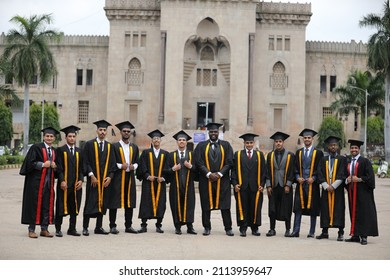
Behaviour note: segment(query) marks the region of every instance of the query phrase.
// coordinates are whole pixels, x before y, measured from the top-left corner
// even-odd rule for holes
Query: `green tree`
[[[50,14],[43,15],[33,15],[28,18],[20,16],[13,17],[10,21],[18,25],[20,30],[12,29],[7,34],[7,44],[4,50],[2,57],[10,66],[10,72],[19,86],[24,87],[24,126],[23,141],[24,155],[27,151],[27,146],[29,142],[29,105],[29,86],[34,77],[38,77],[42,84],[48,81],[56,72],[56,67],[53,55],[49,48],[49,41],[54,40],[59,41],[62,35],[54,30],[47,29],[47,26],[52,22],[52,18]]]
[[[31,143],[38,143],[42,141],[42,134],[41,132],[42,128],[50,126],[58,130],[60,129],[59,120],[59,116],[56,107],[52,104],[44,104],[44,123],[42,126],[42,106],[39,104],[33,103],[30,108],[30,120],[31,126],[30,124],[29,138]],[[56,142],[61,139],[57,137]]]
[[[384,103],[385,111],[384,133],[385,143],[385,155],[386,161],[390,162],[390,0],[385,0],[383,7],[383,15],[369,14],[363,17],[363,18],[359,23],[361,27],[373,27],[377,29],[377,31],[369,37],[367,48],[368,48],[368,66],[373,70],[381,72],[385,77],[385,105]]]
[[[10,102],[11,105],[19,105],[20,101],[19,97],[16,95],[16,91],[13,89],[11,85],[6,84],[2,84],[1,86],[0,84],[0,101],[6,102]],[[7,81],[8,77],[12,77],[12,75],[9,71],[9,64],[4,59],[0,59],[0,74],[3,74],[6,78]]]
[[[331,109],[339,114],[339,116],[347,115],[351,112],[358,111],[361,115],[361,120],[362,128],[361,133],[364,133],[365,127],[366,93],[368,93],[367,100],[367,117],[372,113],[383,116],[384,112],[383,102],[385,93],[384,90],[384,77],[380,74],[373,76],[369,71],[363,72],[359,70],[355,70],[349,74],[346,84],[338,86],[333,90],[333,94],[335,97],[335,101],[330,104]],[[370,143],[367,136],[367,144]]]
[[[322,147],[325,151],[327,149],[327,145],[325,143],[325,139],[330,136],[335,136],[341,138],[341,145],[344,146],[345,140],[345,138],[343,130],[343,126],[342,122],[337,119],[337,118],[333,116],[325,117],[321,124],[318,134],[319,134],[318,141],[318,147]]]
[[[6,145],[12,138],[13,134],[12,117],[12,113],[9,107],[8,107],[3,103],[5,102],[0,101],[0,128],[1,126],[0,133],[0,145]]]
[[[367,125],[367,142],[373,144],[383,144],[384,140],[384,122],[382,117],[378,116],[373,116],[368,118]]]

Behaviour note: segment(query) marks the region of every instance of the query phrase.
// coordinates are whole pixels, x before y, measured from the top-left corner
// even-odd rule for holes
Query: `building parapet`
[[[309,23],[311,15],[311,3],[302,4],[298,3],[285,3],[261,2],[257,4],[256,11],[256,18],[260,23],[265,24],[301,24],[306,25]]]
[[[306,41],[306,52],[322,52],[343,53],[354,53],[367,54],[367,44],[365,44],[361,41],[357,44],[355,40],[351,40],[351,42],[338,42],[316,41]]]

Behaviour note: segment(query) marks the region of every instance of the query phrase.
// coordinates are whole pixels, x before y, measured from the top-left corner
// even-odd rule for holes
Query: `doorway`
[[[197,105],[197,128],[200,129],[204,129],[207,124],[213,122],[214,122],[215,108],[215,103],[205,102],[198,102]]]

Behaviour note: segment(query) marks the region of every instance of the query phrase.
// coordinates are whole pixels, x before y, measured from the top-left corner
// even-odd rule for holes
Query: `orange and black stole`
[[[131,199],[130,201],[131,195],[130,197],[131,191],[130,193],[131,187],[131,179],[130,177],[127,191],[126,198],[125,200],[125,186],[126,170],[123,170],[122,168],[121,175],[121,208],[125,208],[125,204],[129,209],[131,206]],[[119,150],[121,158],[122,164],[126,163],[125,157],[124,155],[124,151],[121,145],[119,148]],[[129,159],[129,165],[130,165],[132,160],[133,154],[133,148],[130,144],[129,147],[130,152]]]
[[[151,194],[152,198],[153,214],[155,218],[157,216],[157,212],[158,206],[161,190],[161,183],[157,181],[157,194],[155,193],[155,189],[154,185],[155,181],[151,181],[153,182],[150,182],[151,186]],[[149,152],[149,156],[150,170],[152,176],[156,176],[155,174],[155,170],[153,162],[153,152]],[[161,177],[164,159],[164,155],[162,152],[160,159],[159,169],[158,170],[157,177]]]
[[[336,192],[328,192],[328,207],[330,223],[329,224],[331,228],[333,226],[334,214],[335,193]],[[332,177],[330,179],[329,176],[329,160],[326,161],[326,178],[328,185],[331,185],[336,179],[336,174],[338,162],[338,161],[337,157],[334,162],[332,173]]]
[[[357,192],[357,182],[350,182],[348,188],[348,193],[350,205],[351,217],[351,225],[350,236],[354,236],[355,227],[356,221],[356,212]],[[354,167],[353,174],[357,175],[359,164],[357,160],[356,163]],[[351,163],[348,163],[348,171],[350,174],[351,167]]]
[[[75,162],[76,166],[75,175],[75,183],[72,190],[74,193],[75,206],[76,214],[78,214],[79,206],[78,207],[77,196],[77,192],[76,185],[79,180],[78,176],[79,174],[79,152],[75,150]],[[68,154],[65,150],[63,153],[64,167],[64,180],[66,183],[67,186],[68,184],[68,176],[69,172],[68,159]],[[63,192],[63,204],[64,214],[69,214],[68,212],[67,197],[68,192],[67,187]]]
[[[106,179],[108,169],[108,165],[110,157],[111,148],[111,144],[109,143],[108,142],[107,151],[107,155],[104,170],[103,176],[100,176],[103,174],[100,174],[99,157],[98,143],[95,140],[94,144],[95,160],[97,176],[98,184],[97,189],[98,187],[98,211],[102,213],[103,203],[104,190],[103,181],[105,177]]]
[[[309,184],[308,189],[308,199],[306,207],[305,204],[303,193],[303,183],[302,183],[300,184],[299,185],[300,199],[301,205],[301,209],[306,209],[304,208],[311,209],[312,201],[312,196],[313,188],[312,184]],[[309,178],[311,178],[313,174],[314,170],[314,165],[317,151],[314,149],[313,153],[310,167]],[[303,178],[303,171],[302,154],[302,150],[300,150],[299,153],[299,167],[300,177]]]
[[[186,223],[187,219],[187,203],[188,195],[189,181],[191,173],[191,170],[188,170],[186,178],[185,185],[184,202],[183,209],[181,209],[180,198],[180,186],[179,175],[179,171],[178,169],[175,173],[176,190],[177,196],[177,203],[178,207],[177,208],[179,221],[183,223]],[[177,154],[175,151],[174,156],[174,165],[178,164],[177,158]],[[189,151],[189,158],[190,164],[192,161],[192,153],[193,152]]]

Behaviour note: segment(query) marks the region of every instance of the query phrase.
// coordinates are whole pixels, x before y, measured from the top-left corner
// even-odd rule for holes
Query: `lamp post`
[[[355,86],[348,86],[348,87],[360,90],[365,93],[365,123],[364,140],[364,150],[363,155],[366,156],[367,156],[367,120],[368,104],[367,99],[369,94],[367,89],[363,89]]]

